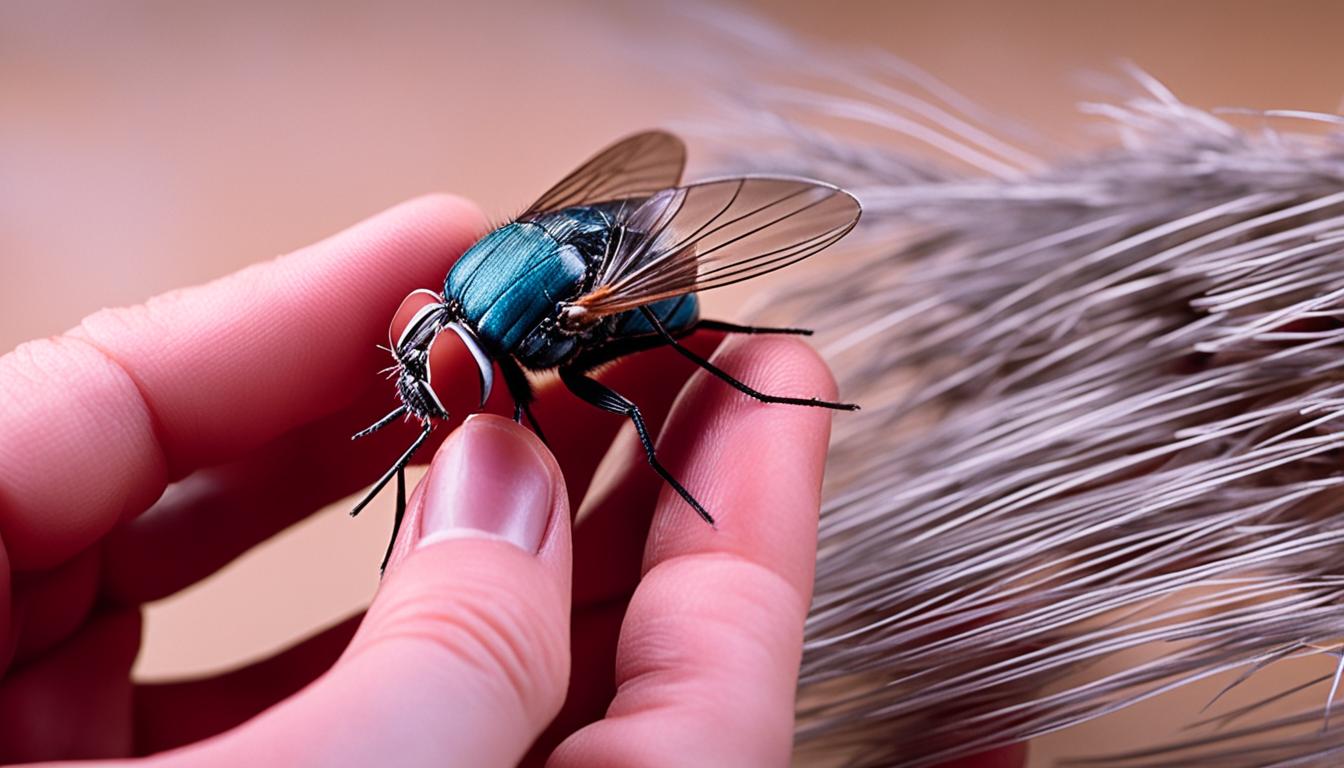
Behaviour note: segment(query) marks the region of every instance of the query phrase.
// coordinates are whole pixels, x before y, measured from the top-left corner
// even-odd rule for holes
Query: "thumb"
[[[403,538],[417,539],[411,548],[399,541],[399,553],[351,645],[332,670],[302,692],[235,731],[192,749],[192,764],[205,762],[303,765],[514,765],[561,706],[568,682],[571,548],[567,495],[555,460],[535,436],[507,419],[475,415],[447,438],[410,503]]]

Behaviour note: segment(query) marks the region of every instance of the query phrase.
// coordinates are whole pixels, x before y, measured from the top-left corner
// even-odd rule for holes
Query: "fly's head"
[[[389,328],[389,345],[394,361],[397,391],[409,414],[426,424],[435,419],[447,419],[453,407],[470,411],[479,409],[489,396],[493,382],[493,364],[476,337],[438,293],[423,289],[410,293],[397,311]],[[475,370],[476,376],[464,372]]]

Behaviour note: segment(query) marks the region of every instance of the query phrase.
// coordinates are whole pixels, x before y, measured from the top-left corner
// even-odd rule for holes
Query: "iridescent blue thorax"
[[[619,314],[580,334],[566,334],[556,326],[558,304],[575,298],[590,287],[616,230],[612,215],[617,205],[580,206],[531,216],[502,227],[485,236],[462,255],[445,280],[444,296],[492,353],[513,355],[526,367],[539,370],[558,366],[584,347],[614,338],[652,334],[654,330],[637,310]],[[698,301],[690,294],[655,303],[649,306],[669,331],[682,330],[698,319]]]

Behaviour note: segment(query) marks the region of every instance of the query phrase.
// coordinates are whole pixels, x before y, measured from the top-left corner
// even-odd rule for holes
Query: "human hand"
[[[386,438],[352,445],[347,437],[386,409],[390,394],[375,346],[399,300],[412,288],[439,284],[450,262],[483,228],[479,213],[458,199],[428,198],[398,207],[314,247],[203,286],[162,296],[141,307],[99,312],[65,336],[24,345],[0,360],[0,533],[0,638],[7,639],[7,671],[0,683],[0,755],[9,760],[123,757],[169,749],[158,761],[198,764],[511,765],[520,759],[553,764],[783,764],[788,758],[802,623],[810,593],[820,477],[829,425],[828,411],[757,404],[692,369],[675,354],[647,353],[614,365],[602,377],[639,402],[655,431],[667,417],[659,455],[719,516],[719,530],[706,526],[649,468],[623,421],[543,386],[536,409],[559,459],[512,422],[488,416],[474,419],[447,439],[412,501],[387,576],[357,633],[352,619],[251,667],[206,680],[136,687],[128,677],[140,635],[139,605],[189,586],[284,527],[370,482],[409,441]],[[793,339],[754,339],[724,344],[714,360],[732,373],[768,391],[832,396],[830,377],[814,354]],[[615,470],[601,487],[590,487],[595,468],[615,440]],[[570,535],[570,513],[582,499],[584,514]],[[718,339],[696,338],[698,351],[711,352]]]

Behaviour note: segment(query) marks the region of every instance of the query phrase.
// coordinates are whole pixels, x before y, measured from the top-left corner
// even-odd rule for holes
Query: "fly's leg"
[[[695,324],[695,328],[728,333],[756,335],[761,334],[781,334],[810,336],[814,333],[811,329],[797,328],[753,326],[740,325],[716,320],[700,320]]]
[[[683,356],[711,374],[743,393],[761,402],[819,407],[837,410],[854,411],[860,409],[857,404],[826,401],[815,398],[802,398],[770,395],[757,391],[711,363],[707,360],[684,346],[666,330],[654,312],[645,307],[639,307],[640,311],[666,344],[671,346]]]
[[[431,423],[425,423],[421,433],[397,461],[373,486],[363,499],[349,512],[352,517],[358,515],[387,484],[395,476],[400,477],[400,473],[410,461],[412,457],[428,437],[432,429]]]
[[[396,505],[394,517],[394,522],[389,542],[383,559],[380,565],[380,574],[384,573],[395,545],[403,520],[406,507],[406,486],[403,468],[396,473]]]
[[[497,362],[503,375],[510,394],[514,401],[514,421],[521,424],[524,415],[534,432],[544,444],[548,444],[539,423],[532,412],[530,405],[535,398],[530,384],[527,379],[526,375],[517,362],[506,356],[501,356]]]
[[[589,404],[606,411],[627,416],[633,423],[650,465],[696,512],[700,517],[713,526],[715,520],[689,492],[657,459],[655,448],[639,408],[632,401],[590,377],[583,371],[570,367],[562,367],[559,372],[562,381],[572,393]]]
[[[386,426],[402,416],[407,412],[407,406],[401,405],[372,425],[358,432],[352,436],[351,440],[357,440],[372,434]]]

